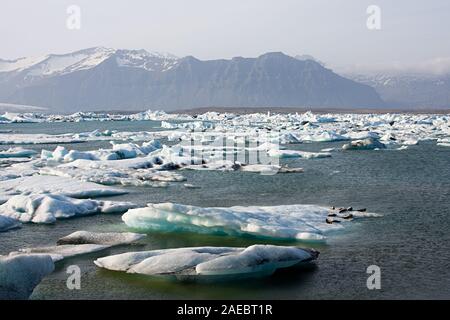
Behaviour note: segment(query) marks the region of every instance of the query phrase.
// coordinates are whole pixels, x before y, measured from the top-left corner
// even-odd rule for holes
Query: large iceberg
[[[115,271],[121,271],[152,276],[159,276],[181,280],[197,280],[218,281],[266,276],[273,274],[278,269],[287,268],[311,262],[319,256],[316,250],[291,247],[268,245],[254,245],[246,248],[214,247],[183,248],[138,252],[132,252],[100,258],[93,262],[100,267]]]
[[[0,206],[0,214],[23,222],[44,223],[53,223],[58,219],[63,219],[78,216],[83,216],[98,213],[117,213],[124,212],[131,208],[135,207],[134,203],[126,202],[105,201],[86,199],[76,199],[61,195],[43,194],[35,194],[33,195],[17,195],[12,197],[5,203]]]
[[[130,227],[141,230],[172,231],[183,231],[237,235],[250,235],[273,238],[312,241],[325,241],[327,233],[344,228],[350,218],[364,216],[376,216],[376,214],[361,212],[352,212],[351,216],[347,213],[340,213],[339,210],[313,205],[250,206],[249,207],[239,206],[225,208],[217,207],[200,207],[170,203],[161,203],[159,204],[148,204],[148,207],[131,209],[122,216],[122,220]]]
[[[34,289],[46,275],[50,274],[54,269],[54,263],[49,255],[35,254],[28,255],[24,254],[22,255],[0,256],[0,300],[7,299],[27,299],[32,293]]]

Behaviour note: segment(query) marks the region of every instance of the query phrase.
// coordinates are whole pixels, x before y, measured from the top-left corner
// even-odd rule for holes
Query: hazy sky
[[[254,57],[269,51],[282,51],[290,55],[309,54],[325,62],[328,67],[342,71],[391,68],[432,71],[450,71],[450,1],[446,0],[327,0],[154,0],[130,0],[126,1],[102,0],[21,0],[7,1],[0,2],[0,57],[5,59],[54,53],[63,53],[94,46],[160,51],[173,53],[178,56],[192,55],[202,59],[227,58],[238,56]],[[381,10],[381,30],[369,30],[365,24],[368,17],[366,10],[369,5],[378,5]],[[69,30],[66,26],[68,5],[78,5],[81,10],[81,30]]]

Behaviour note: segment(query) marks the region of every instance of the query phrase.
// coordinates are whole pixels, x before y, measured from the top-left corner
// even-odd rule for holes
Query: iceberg
[[[79,245],[61,245],[44,247],[30,248],[19,249],[18,251],[12,252],[9,254],[10,256],[35,255],[45,255],[50,257],[53,262],[57,262],[61,261],[65,259],[96,252],[110,248],[111,246],[106,245],[92,244],[81,244]]]
[[[273,157],[284,158],[300,158],[307,159],[320,158],[324,158],[331,157],[331,154],[327,152],[310,152],[295,150],[288,150],[272,149],[267,152],[269,156]]]
[[[386,147],[385,145],[377,140],[370,138],[362,140],[356,140],[344,145],[343,145],[342,149],[347,150],[366,150],[381,149],[385,149]]]
[[[266,276],[270,276],[278,269],[288,268],[305,264],[317,259],[319,254],[316,250],[293,247],[266,245],[254,245],[246,248],[216,247],[181,248],[138,252],[132,252],[100,258],[93,262],[99,267],[115,271],[120,271],[132,274],[141,274],[151,276],[157,276],[184,281],[189,280],[223,281]]]
[[[79,143],[86,141],[81,139],[76,138],[71,134],[52,135],[42,134],[0,134],[0,144],[9,145],[34,144],[56,144]]]
[[[81,231],[77,231],[62,238],[57,241],[57,245],[67,245],[90,244],[94,244],[114,246],[118,245],[129,244],[140,240],[146,237],[146,235],[142,234],[127,232],[120,233],[114,232],[109,232],[101,233],[97,232]]]
[[[103,185],[146,186],[157,187],[168,182],[179,182],[187,180],[181,174],[171,171],[160,170],[162,169],[168,169],[168,165],[156,165],[159,159],[151,158],[146,159],[142,158],[133,159],[101,161],[77,160],[73,162],[52,167],[43,167],[39,172],[44,175],[51,175],[72,178],[83,181],[98,183]]]
[[[44,224],[53,223],[58,219],[63,219],[100,213],[115,213],[124,212],[131,208],[137,207],[133,203],[127,202],[123,202],[103,201],[87,199],[76,199],[61,195],[41,194],[33,195],[17,195],[12,197],[5,203],[0,206],[0,213],[4,216],[18,220],[21,222],[46,223]]]
[[[54,151],[42,150],[41,155],[41,159],[54,160],[60,162],[71,162],[77,160],[90,160],[94,161],[105,160],[105,161],[112,160],[126,159],[135,158],[139,156],[145,156],[163,147],[158,140],[151,140],[153,141],[144,142],[142,146],[132,143],[124,143],[118,144],[111,140],[112,149],[101,149],[93,151],[88,151],[68,150],[62,146],[57,146]]]
[[[53,272],[54,268],[54,263],[49,255],[34,254],[28,255],[0,256],[0,300],[7,299],[27,299],[32,293],[34,289],[41,281],[45,276]]]
[[[28,158],[33,156],[38,153],[34,150],[25,149],[21,148],[11,148],[5,151],[0,151],[0,158]]]
[[[93,121],[161,121],[161,127],[169,129],[161,131],[119,132],[114,130],[95,130],[91,132],[61,134],[57,135],[45,134],[24,134],[0,133],[0,144],[29,144],[70,143],[92,141],[121,141],[127,144],[131,141],[148,141],[153,139],[166,138],[170,141],[189,140],[213,135],[217,137],[233,136],[236,142],[243,141],[244,137],[254,141],[261,130],[267,130],[271,132],[268,136],[269,140],[283,144],[309,142],[379,139],[384,142],[391,144],[413,144],[423,140],[449,139],[450,133],[448,125],[449,121],[448,115],[429,114],[425,115],[411,114],[353,114],[345,113],[319,115],[311,112],[286,114],[270,113],[233,114],[229,113],[207,112],[193,116],[182,114],[168,114],[162,111],[149,111],[130,115],[87,112],[78,112],[71,115],[57,115],[37,113],[7,113],[0,117],[0,122],[6,123],[17,122],[70,122]],[[126,157],[134,156],[134,152],[140,153],[127,145],[116,148]],[[86,154],[77,154],[74,150],[73,157],[82,157]],[[438,143],[448,143],[448,141],[438,141]]]
[[[38,175],[30,176],[7,180],[0,181],[0,198],[10,198],[15,195],[26,194],[41,194],[45,193],[50,194],[57,194],[75,198],[90,198],[94,197],[120,195],[128,193],[127,191],[116,188],[109,187],[89,182],[84,182],[65,177]]]
[[[436,144],[439,146],[448,147],[450,147],[450,143],[441,142]]]
[[[281,170],[281,166],[275,165],[252,164],[247,164],[249,165],[242,165],[239,167],[240,171],[256,173],[271,174],[279,172]]]
[[[304,136],[302,136],[302,140],[304,141],[313,142],[325,142],[340,141],[349,140],[349,138],[331,131],[329,132],[327,131],[316,134],[312,134]]]
[[[182,231],[204,233],[236,235],[250,235],[259,237],[308,241],[325,241],[327,233],[343,229],[350,220],[338,210],[314,205],[251,206],[219,207],[200,207],[170,203],[160,203],[158,204],[150,204],[143,208],[130,209],[122,216],[122,220],[130,227],[138,230],[167,232]],[[352,212],[352,217],[370,217],[379,215],[365,212]],[[334,215],[333,224],[329,220],[329,215]]]
[[[57,241],[57,245],[53,246],[32,248],[25,248],[15,252],[11,252],[9,256],[17,256],[33,254],[49,255],[54,263],[69,258],[77,256],[96,252],[110,248],[115,246],[131,244],[142,239],[147,235],[134,233],[103,233],[84,231],[77,231],[65,237],[61,238]]]

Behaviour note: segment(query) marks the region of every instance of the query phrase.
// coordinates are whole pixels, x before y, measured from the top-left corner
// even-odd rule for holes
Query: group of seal
[[[329,224],[335,223],[339,223],[342,221],[337,219],[332,219],[335,217],[346,220],[351,220],[353,217],[352,211],[365,212],[367,208],[363,208],[354,210],[353,207],[343,208],[342,207],[337,209],[333,206],[331,209],[332,211],[328,213],[328,215],[326,219],[326,223]]]

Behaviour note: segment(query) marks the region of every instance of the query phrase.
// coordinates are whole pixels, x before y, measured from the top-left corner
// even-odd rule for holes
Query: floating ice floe
[[[30,176],[7,180],[0,181],[0,199],[8,199],[15,195],[25,194],[41,194],[45,193],[50,194],[57,194],[75,198],[88,198],[104,196],[110,196],[126,194],[127,191],[116,188],[109,187],[89,182],[84,182],[70,178],[54,176],[38,175]]]
[[[26,133],[0,133],[0,145],[16,145],[31,144],[35,145],[40,144],[68,144],[81,143],[91,141],[132,141],[136,142],[141,141],[148,141],[167,136],[173,131],[164,132],[162,131],[151,132],[147,131],[133,132],[120,132],[107,130],[103,131],[95,130],[91,132],[58,134]]]
[[[335,133],[337,132],[329,131],[319,133],[315,134],[308,134],[304,136],[301,137],[302,141],[313,142],[322,142],[343,141],[348,140],[351,138]]]
[[[249,165],[243,165],[239,166],[239,171],[258,173],[269,173],[278,172],[281,170],[281,166],[275,165],[252,164],[247,164]]]
[[[121,202],[84,199],[76,199],[61,195],[43,194],[36,194],[32,195],[17,195],[12,197],[5,203],[0,206],[0,214],[22,222],[43,223],[53,223],[58,219],[63,219],[88,215],[99,213],[117,213],[124,212],[131,208],[136,208],[135,204],[128,202]]]
[[[446,147],[450,147],[450,138],[442,138],[437,140],[437,145],[440,146]]]
[[[448,147],[450,147],[450,143],[447,143],[441,142],[436,144],[439,146]]]
[[[295,150],[285,150],[273,149],[275,150],[270,150],[268,151],[268,155],[272,157],[285,158],[301,158],[305,159],[320,158],[324,158],[331,157],[331,154],[327,152],[310,152]]]
[[[72,134],[51,135],[47,134],[0,134],[0,144],[8,145],[35,144],[55,144],[60,143],[58,144],[76,143],[85,142],[81,139],[74,138]]]
[[[42,254],[49,255],[54,262],[77,256],[96,252],[110,248],[114,246],[130,244],[138,241],[144,238],[147,235],[134,233],[116,233],[112,232],[108,233],[103,233],[83,231],[78,231],[58,240],[57,245],[53,246],[32,248],[25,248],[15,252],[11,252],[9,256],[17,256],[33,254]]]
[[[49,159],[61,162],[71,162],[77,160],[91,160],[95,161],[102,160],[106,161],[124,159],[135,158],[139,156],[144,156],[163,147],[158,140],[153,140],[148,142],[144,142],[141,146],[133,143],[125,143],[119,144],[112,142],[113,148],[111,149],[101,149],[93,151],[86,151],[68,150],[62,146],[57,146],[54,151],[42,150],[41,155],[41,159]]]
[[[94,261],[97,266],[114,271],[121,271],[132,274],[141,274],[151,276],[157,276],[180,280],[194,280],[219,281],[267,276],[271,275],[278,269],[288,268],[311,262],[317,258],[319,253],[315,250],[281,246],[267,245],[254,245],[246,248],[212,247],[182,248],[136,252],[132,252],[100,258]]]
[[[22,177],[26,177],[34,175],[38,173],[41,167],[45,165],[40,159],[36,159],[32,160],[28,159],[28,161],[10,162],[6,168],[2,169],[0,167],[0,181],[8,180]],[[20,158],[7,158],[8,160],[17,159],[22,159]]]
[[[188,189],[199,189],[202,187],[198,186],[192,184],[186,183],[182,185],[184,186],[184,187]]]
[[[217,134],[229,131],[252,136],[260,129],[273,130],[273,137],[284,143],[315,142],[351,140],[363,140],[369,138],[379,139],[387,134],[395,134],[395,139],[391,143],[400,144],[429,139],[449,138],[449,115],[427,114],[333,114],[316,114],[311,112],[283,114],[271,113],[234,114],[229,113],[208,112],[194,116],[179,114],[168,114],[162,111],[149,111],[129,115],[125,115],[85,112],[80,112],[70,115],[46,115],[37,113],[7,114],[0,116],[0,122],[54,122],[69,121],[73,122],[86,121],[134,121],[153,120],[162,121],[161,127],[171,129],[164,132],[134,132],[96,131],[77,134],[57,135],[26,135],[22,134],[14,135],[0,135],[0,142],[5,143],[47,143],[51,141],[64,143],[73,140],[88,141],[109,139],[119,141],[146,141],[159,137],[171,137],[175,139],[188,139],[192,136],[191,131],[205,131]],[[168,123],[172,120],[176,119],[177,123]],[[175,129],[183,132],[174,132]]]
[[[143,157],[119,160],[104,160],[94,161],[82,159],[52,167],[45,167],[39,170],[41,174],[65,177],[107,185],[118,185],[149,186],[156,187],[167,186],[167,182],[178,182],[185,181],[186,178],[175,172],[166,170],[172,168],[170,163],[163,163],[160,158],[152,156]]]
[[[2,115],[0,115],[0,123],[29,123],[42,122],[43,120],[35,116],[35,114],[31,113],[22,113],[10,112],[6,112]]]
[[[38,153],[34,150],[30,150],[21,148],[11,148],[5,151],[0,151],[0,158],[28,158]]]
[[[27,299],[32,293],[34,289],[46,275],[50,274],[54,269],[54,263],[49,255],[35,254],[27,255],[0,256],[0,300],[17,299]]]
[[[361,212],[354,212],[342,215],[339,211],[315,205],[250,206],[220,207],[200,207],[169,203],[162,203],[158,204],[150,204],[146,207],[128,210],[121,218],[128,226],[139,230],[169,232],[177,231],[237,235],[250,235],[273,238],[310,241],[325,241],[327,233],[342,229],[349,220],[354,217],[364,217],[377,216],[376,214]],[[329,215],[334,215],[334,218],[329,218]]]
[[[21,225],[20,221],[10,217],[2,215],[1,208],[0,210],[0,232],[4,232],[12,229],[19,228]]]
[[[146,235],[142,234],[127,232],[120,233],[116,232],[103,232],[105,233],[97,232],[81,231],[77,231],[69,235],[59,239],[57,242],[58,245],[67,245],[90,244],[94,244],[114,246],[119,245],[125,244],[129,244],[137,241],[146,237]]]
[[[366,150],[381,149],[385,149],[386,147],[385,145],[377,140],[370,138],[366,139],[353,141],[347,144],[343,145],[342,149],[347,150]]]
[[[22,157],[14,157],[12,158],[0,158],[0,167],[7,167],[13,164],[21,163],[25,162],[29,162],[31,160],[30,158]],[[2,178],[1,180],[3,180]]]

